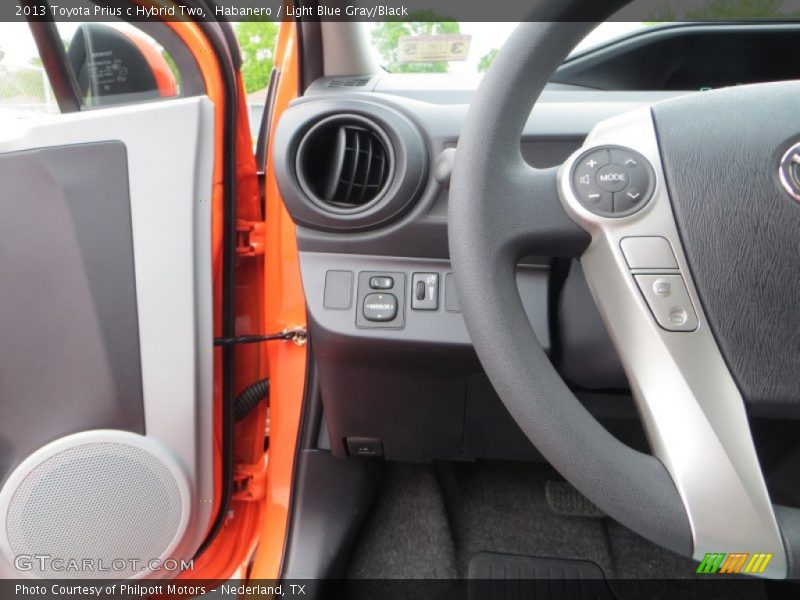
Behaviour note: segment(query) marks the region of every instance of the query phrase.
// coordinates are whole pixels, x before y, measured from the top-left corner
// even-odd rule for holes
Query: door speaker
[[[63,437],[36,451],[18,466],[0,489],[0,515],[6,515],[0,531],[0,551],[11,568],[11,576],[61,579],[94,578],[123,579],[154,575],[177,548],[187,528],[191,512],[190,487],[184,471],[163,445],[151,438],[128,432],[112,430],[97,430]]]

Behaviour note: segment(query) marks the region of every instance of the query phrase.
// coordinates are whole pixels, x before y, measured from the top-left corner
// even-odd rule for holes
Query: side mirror
[[[80,25],[68,45],[66,53],[68,61],[76,77],[79,91],[85,106],[101,106],[178,96],[177,81],[165,58],[149,41],[133,32],[128,32],[103,24],[92,23]]]

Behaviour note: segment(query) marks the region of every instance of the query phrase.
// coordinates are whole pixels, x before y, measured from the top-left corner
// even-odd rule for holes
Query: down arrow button
[[[628,186],[614,193],[614,213],[623,215],[632,213],[644,206],[652,195],[654,178],[648,162],[639,154],[627,149],[619,148],[611,148],[610,153],[612,164],[623,165],[629,175]]]

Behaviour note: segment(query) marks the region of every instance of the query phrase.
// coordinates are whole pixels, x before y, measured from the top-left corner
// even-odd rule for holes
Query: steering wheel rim
[[[571,193],[558,169],[537,170],[525,164],[518,141],[535,102],[549,78],[574,47],[597,23],[559,22],[528,22],[520,25],[501,50],[484,79],[469,110],[458,145],[451,182],[448,221],[450,252],[462,311],[478,356],[493,384],[515,421],[548,461],[580,491],[614,519],[664,548],[698,559],[711,547],[720,552],[769,552],[773,562],[762,576],[783,577],[796,571],[800,525],[800,510],[778,507],[772,509],[753,449],[742,459],[750,468],[755,461],[757,476],[753,514],[768,531],[756,547],[727,547],[728,539],[706,539],[695,509],[672,463],[631,449],[617,440],[589,414],[550,363],[526,317],[516,285],[515,272],[517,261],[527,254],[579,258],[592,243],[592,220],[582,220],[563,198]],[[745,446],[752,445],[740,396],[735,417],[745,424]],[[770,515],[759,515],[765,501]]]
[[[535,170],[524,162],[517,142],[538,95],[556,68],[595,24],[523,22],[510,37],[485,76],[469,110],[460,136],[451,182],[448,227],[451,258],[463,314],[481,364],[515,420],[548,461],[579,490],[612,517],[660,545],[689,556],[693,548],[690,524],[675,486],[659,460],[629,448],[608,433],[580,403],[550,363],[527,320],[515,283],[514,266],[523,253],[577,257],[588,247],[590,236],[570,219],[558,203],[526,203],[526,197],[556,198],[556,170]],[[491,210],[491,202],[502,203],[504,211]],[[539,224],[532,236],[531,222]]]

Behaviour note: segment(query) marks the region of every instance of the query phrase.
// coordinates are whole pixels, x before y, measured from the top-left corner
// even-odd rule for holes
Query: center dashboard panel
[[[302,277],[307,303],[309,334],[322,396],[325,431],[321,441],[336,456],[381,456],[388,460],[427,461],[439,458],[475,458],[530,459],[537,454],[508,414],[481,370],[459,307],[447,246],[447,205],[454,200],[434,165],[442,151],[456,146],[468,103],[376,91],[370,86],[341,85],[340,78],[322,78],[284,113],[275,134],[275,171],[285,204],[296,225]],[[632,107],[632,98],[612,93],[601,99],[591,92],[573,92],[569,103],[561,90],[550,90],[537,106],[526,126],[521,145],[522,154],[533,166],[544,168],[559,165],[578,147],[596,122]],[[553,301],[551,258],[527,257],[517,267],[518,290],[532,327],[546,350],[552,350],[553,311],[559,306],[584,308],[585,304]],[[592,342],[610,345],[598,316],[581,334]],[[592,370],[572,367],[577,379],[585,378]],[[625,381],[620,371],[612,387]]]

